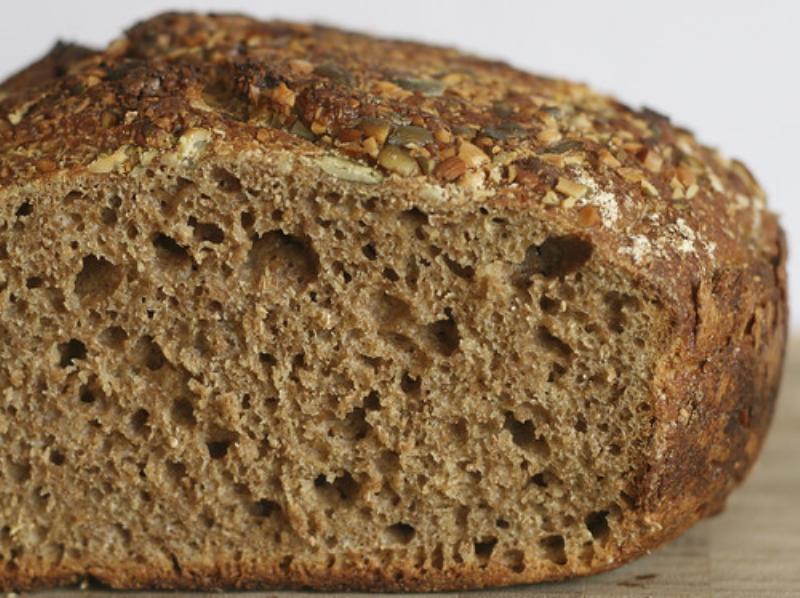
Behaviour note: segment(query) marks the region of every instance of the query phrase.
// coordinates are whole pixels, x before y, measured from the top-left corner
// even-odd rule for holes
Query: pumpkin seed
[[[417,92],[427,97],[437,97],[442,95],[446,87],[441,81],[427,79],[403,78],[394,81],[398,86],[408,91]]]
[[[296,136],[300,137],[309,141],[315,141],[316,137],[305,125],[302,121],[298,119],[293,124],[289,130],[290,133]]]
[[[392,145],[397,145],[404,146],[415,145],[419,146],[428,144],[433,142],[433,136],[431,132],[422,127],[412,125],[400,127],[388,138],[388,143]]]
[[[353,87],[355,83],[355,79],[351,73],[338,65],[328,63],[319,65],[314,68],[314,74],[324,77],[336,83],[349,87]]]
[[[402,176],[410,176],[419,174],[420,168],[416,160],[409,155],[406,151],[396,146],[388,145],[381,150],[378,156],[377,160],[380,165],[391,172],[397,173]]]
[[[517,138],[525,136],[528,132],[522,126],[514,122],[508,121],[495,126],[489,126],[482,129],[481,134],[495,140],[505,140],[513,138]]]

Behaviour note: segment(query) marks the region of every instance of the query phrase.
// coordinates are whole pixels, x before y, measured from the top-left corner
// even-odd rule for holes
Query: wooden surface
[[[771,432],[761,457],[744,485],[733,493],[723,514],[700,523],[678,540],[646,557],[609,573],[568,582],[481,592],[447,593],[435,596],[468,596],[472,598],[513,598],[524,596],[580,597],[585,596],[724,596],[735,597],[772,596],[800,596],[800,338],[790,347],[782,390]],[[204,595],[225,598],[244,596],[250,598],[308,598],[325,595],[320,593],[274,592],[255,592],[246,594],[222,593]],[[101,590],[86,591],[59,591],[37,594],[43,598],[92,598],[110,594]],[[161,598],[179,598],[182,593],[118,593],[126,597],[157,596]],[[341,594],[349,598],[369,596],[365,594]],[[205,596],[196,592],[193,597]]]

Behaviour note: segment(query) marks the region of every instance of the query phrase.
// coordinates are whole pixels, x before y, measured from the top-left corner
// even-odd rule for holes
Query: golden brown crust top
[[[614,240],[621,258],[652,274],[669,276],[677,262],[706,273],[725,263],[742,263],[773,248],[778,230],[774,219],[765,209],[764,194],[744,166],[698,144],[692,135],[651,110],[634,110],[578,84],[530,75],[502,63],[486,61],[452,50],[399,41],[387,41],[324,27],[259,21],[242,16],[208,16],[169,13],[141,23],[101,53],[71,52],[67,60],[48,57],[0,87],[0,188],[85,164],[124,148],[133,152],[171,150],[185,132],[200,128],[214,131],[230,142],[287,148],[300,154],[325,152],[363,165],[377,179],[407,177],[427,181],[462,195],[536,203],[590,235]],[[55,62],[60,66],[49,76],[41,74]]]

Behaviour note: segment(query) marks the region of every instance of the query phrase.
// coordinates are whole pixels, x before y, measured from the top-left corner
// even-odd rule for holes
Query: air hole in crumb
[[[514,444],[527,451],[532,452],[540,456],[545,457],[550,456],[550,449],[546,440],[541,437],[537,437],[532,420],[520,421],[510,412],[505,413],[505,420],[503,428],[511,433]]]
[[[474,550],[477,560],[483,565],[488,563],[498,541],[497,537],[492,537],[474,542]]]
[[[11,479],[18,484],[22,484],[26,482],[30,479],[32,469],[29,463],[16,464],[11,462],[10,467]]]
[[[502,519],[497,519],[495,523],[498,528],[503,529],[509,529],[510,525],[508,521],[504,519],[500,518]]]
[[[73,365],[74,360],[82,360],[86,358],[87,354],[86,346],[80,341],[76,339],[70,339],[68,342],[59,344],[58,348],[60,356],[59,366],[63,368]]]
[[[572,348],[566,343],[553,334],[546,326],[539,326],[537,332],[538,339],[541,345],[546,349],[565,359],[568,359],[572,356],[573,352]]]
[[[33,211],[33,206],[29,202],[25,201],[16,209],[15,215],[19,217],[24,217],[30,215]]]
[[[521,263],[517,265],[516,270],[512,276],[512,283],[519,288],[526,288],[530,286],[532,275],[542,275],[547,278],[562,277],[575,272],[583,266],[591,257],[593,249],[593,243],[573,235],[559,237],[550,237],[539,246],[531,245],[526,251],[525,257]]]
[[[525,554],[520,550],[513,549],[515,550],[508,550],[503,553],[502,560],[503,563],[507,568],[516,573],[522,573],[525,568]]]
[[[190,427],[196,425],[197,421],[194,413],[194,409],[192,404],[189,400],[184,398],[185,399],[178,399],[173,402],[171,412],[171,418],[177,424]]]
[[[83,403],[87,404],[91,404],[95,402],[96,398],[94,393],[88,385],[85,384],[80,386],[79,393],[79,400]]]
[[[607,521],[608,511],[597,511],[589,514],[585,520],[585,524],[594,539],[604,543],[608,538],[610,533],[610,529]]]
[[[460,337],[457,324],[451,314],[447,319],[442,320],[429,324],[425,328],[425,333],[430,343],[436,351],[445,356],[451,356],[458,349],[460,342]]]
[[[405,281],[408,287],[413,290],[416,290],[420,274],[420,269],[415,257],[411,256],[407,263],[405,274]]]
[[[756,314],[752,314],[745,327],[744,332],[744,336],[752,336],[753,330],[756,320]]]
[[[134,352],[138,357],[139,362],[152,371],[156,371],[161,369],[165,365],[167,361],[161,348],[157,342],[150,335],[145,335],[140,338],[136,345]]]
[[[417,207],[413,207],[400,213],[400,221],[405,224],[413,228],[429,224],[429,220],[428,215]]]
[[[467,441],[469,437],[467,425],[465,418],[459,418],[456,422],[450,424],[450,429],[453,436],[458,442],[463,443]]]
[[[124,329],[118,326],[111,326],[102,331],[99,336],[99,339],[101,343],[110,348],[117,349],[121,348],[129,336]]]
[[[562,535],[554,535],[543,538],[539,543],[546,559],[558,565],[563,565],[567,563],[567,558],[565,550],[565,541]]]
[[[347,437],[354,440],[361,440],[367,436],[373,427],[367,422],[364,408],[358,407],[350,412],[347,416],[344,423]]]
[[[377,253],[375,248],[373,244],[369,243],[362,247],[362,252],[368,260],[373,261],[377,259]]]
[[[390,543],[406,545],[412,541],[416,533],[414,527],[408,524],[400,522],[389,526],[385,528],[384,532],[387,539]]]
[[[376,391],[372,391],[365,397],[363,405],[366,410],[372,411],[379,410],[381,406],[380,403],[380,394]]]
[[[33,276],[26,279],[26,287],[30,289],[40,288],[43,283],[43,279],[37,276]]]
[[[181,485],[184,478],[185,478],[187,470],[185,464],[180,462],[168,461],[165,464],[168,474],[172,481],[177,485]]]
[[[274,501],[266,499],[261,499],[251,504],[251,512],[253,516],[261,518],[268,518],[281,511],[280,505]]]
[[[402,377],[400,383],[401,388],[404,393],[413,395],[418,394],[421,386],[421,379],[417,378],[411,377],[408,372],[405,372]]]
[[[233,193],[241,191],[242,187],[241,181],[229,171],[220,167],[216,167],[211,171],[211,176],[219,188],[221,190],[228,193]]]
[[[259,361],[267,367],[270,368],[274,367],[277,363],[276,358],[272,354],[265,352],[261,352],[263,353],[259,353]]]
[[[123,279],[123,270],[104,258],[92,255],[88,255],[83,258],[83,267],[76,277],[73,289],[83,303],[91,303],[103,300],[113,294]]]
[[[118,219],[117,211],[111,208],[105,207],[101,210],[101,221],[108,226],[112,226],[116,224]]]
[[[194,235],[195,239],[201,242],[208,242],[214,244],[221,244],[225,238],[225,234],[221,227],[213,223],[205,223],[201,222],[196,224],[194,227]]]
[[[255,217],[252,213],[248,211],[243,211],[240,216],[240,220],[242,228],[246,229],[250,229],[254,225],[255,221]]]
[[[207,445],[209,456],[213,459],[222,459],[227,455],[231,442],[227,441],[208,441]]]
[[[556,313],[559,311],[561,303],[560,301],[552,299],[546,295],[543,295],[539,302],[540,307],[543,312],[551,315]]]
[[[62,466],[65,462],[66,458],[63,452],[55,449],[51,449],[49,458],[51,463],[57,466]]]
[[[474,268],[469,265],[464,266],[452,259],[447,254],[443,254],[443,259],[448,268],[458,277],[464,279],[469,280],[473,279],[475,272]]]
[[[388,475],[397,472],[400,468],[400,459],[398,454],[394,451],[384,450],[380,454],[376,460],[376,465],[379,472],[383,475]]]
[[[356,498],[360,491],[360,485],[347,470],[341,475],[336,477],[332,483],[328,481],[325,475],[320,475],[315,479],[314,484],[315,489],[325,498],[330,502],[333,501],[349,502]]]
[[[591,258],[593,247],[592,243],[579,237],[568,235],[568,236],[548,238],[539,248],[541,263],[541,272],[547,277],[562,277],[577,271],[581,266]]]
[[[131,426],[134,432],[138,434],[143,434],[147,433],[147,425],[150,415],[148,411],[144,409],[138,409],[131,417]]]
[[[548,486],[544,473],[540,472],[531,477],[530,481],[537,486],[544,488]]]
[[[396,282],[399,280],[399,276],[395,270],[391,268],[384,268],[382,273],[383,277],[392,282]]]
[[[621,448],[618,444],[614,443],[609,446],[609,451],[612,455],[617,456],[621,454]]]
[[[395,324],[400,321],[410,320],[411,316],[411,309],[408,303],[399,298],[384,292],[375,296],[372,301],[372,313],[375,320],[382,326],[390,326]]]
[[[247,263],[256,281],[266,274],[279,285],[286,284],[280,281],[288,281],[296,285],[305,286],[316,278],[319,270],[319,259],[309,239],[288,235],[279,230],[275,230],[253,238],[253,243],[249,253]]]
[[[627,313],[640,307],[639,300],[629,295],[614,292],[610,292],[605,295],[604,300],[608,314],[608,327],[612,332],[619,333],[623,332],[627,323]]]
[[[190,265],[193,261],[187,249],[179,244],[172,238],[162,233],[158,233],[153,240],[157,258],[164,264],[171,267],[177,267],[184,268]]]
[[[438,544],[435,548],[431,556],[431,565],[436,569],[441,571],[444,567],[444,554],[442,545]]]
[[[585,433],[587,430],[587,424],[585,418],[580,414],[576,419],[574,426],[575,430],[580,433]]]

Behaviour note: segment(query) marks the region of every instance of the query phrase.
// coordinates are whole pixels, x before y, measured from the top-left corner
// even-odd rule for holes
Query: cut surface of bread
[[[69,583],[88,577],[117,588],[313,587],[385,590],[467,588],[558,579],[612,568],[674,537],[700,518],[717,511],[756,457],[771,415],[780,369],[786,319],[783,238],[756,184],[741,165],[724,161],[658,115],[633,111],[578,86],[534,77],[447,50],[369,38],[328,29],[221,16],[165,15],[140,25],[103,53],[76,52],[73,59],[44,61],[0,88],[0,584],[9,590]]]

